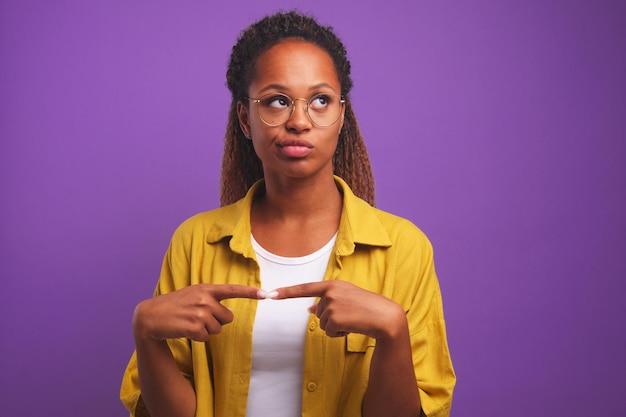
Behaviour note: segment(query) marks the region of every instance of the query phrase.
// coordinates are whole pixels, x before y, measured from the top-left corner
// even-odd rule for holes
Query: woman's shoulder
[[[405,250],[409,248],[417,249],[428,253],[432,252],[432,245],[426,233],[410,219],[382,209],[369,206],[368,210],[377,220],[388,235],[392,247],[401,248]]]
[[[364,200],[355,195],[348,189],[344,188],[344,201],[349,224],[353,231],[360,234],[366,230],[371,231],[375,230],[384,232],[388,237],[393,247],[393,243],[417,243],[419,246],[429,248],[431,245],[429,240],[425,233],[411,220],[380,208],[374,207]]]
[[[186,237],[199,234],[206,235],[211,229],[232,229],[240,217],[242,212],[241,208],[239,208],[237,203],[197,213],[189,217],[179,224],[174,233],[174,237]]]

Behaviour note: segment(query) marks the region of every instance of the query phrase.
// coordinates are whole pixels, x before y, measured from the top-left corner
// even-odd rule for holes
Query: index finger
[[[324,281],[320,282],[315,282],[305,283],[287,287],[278,288],[274,290],[278,293],[273,299],[301,298],[304,297],[321,297],[324,293],[329,285],[329,281]]]
[[[259,288],[242,285],[232,284],[213,284],[212,287],[211,292],[215,299],[221,301],[226,299],[237,298],[259,299],[261,298],[259,294],[260,289]]]

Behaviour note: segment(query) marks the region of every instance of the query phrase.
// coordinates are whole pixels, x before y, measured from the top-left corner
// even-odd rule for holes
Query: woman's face
[[[299,40],[286,40],[272,47],[259,56],[256,63],[253,79],[248,89],[248,98],[257,99],[270,95],[272,99],[264,104],[253,102],[238,104],[238,115],[242,130],[251,138],[257,156],[261,159],[266,180],[272,177],[287,178],[305,178],[320,175],[333,175],[332,159],[343,123],[345,106],[341,105],[339,118],[335,123],[327,127],[321,127],[313,123],[305,111],[307,100],[318,94],[322,94],[321,98],[311,102],[309,112],[313,114],[315,106],[323,106],[327,102],[324,97],[341,97],[341,87],[332,59],[326,51],[311,43]],[[278,126],[269,126],[263,122],[259,116],[260,105],[272,111],[276,108],[288,107],[289,101],[273,98],[275,94],[283,94],[294,100],[294,110],[287,122]]]

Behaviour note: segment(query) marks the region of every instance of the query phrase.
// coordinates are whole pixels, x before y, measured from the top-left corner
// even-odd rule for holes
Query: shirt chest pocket
[[[344,357],[342,377],[342,384],[339,390],[343,399],[339,404],[359,404],[353,410],[359,409],[368,384],[371,360],[373,355],[376,340],[361,334],[348,334],[346,337],[346,351]],[[339,416],[354,415],[361,415],[353,413],[340,411],[335,414]]]
[[[346,336],[347,340],[346,346],[347,352],[366,352],[370,348],[375,348],[376,340],[372,338],[361,334],[351,333]]]

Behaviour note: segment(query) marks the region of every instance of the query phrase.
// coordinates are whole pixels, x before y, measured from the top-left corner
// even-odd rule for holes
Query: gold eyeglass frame
[[[341,118],[341,106],[345,106],[346,101],[344,97],[333,94],[325,93],[319,93],[312,96],[308,99],[304,98],[299,98],[293,99],[288,95],[281,93],[272,93],[263,96],[257,99],[246,97],[247,100],[256,103],[257,107],[257,114],[262,123],[270,127],[277,127],[286,124],[292,117],[295,111],[295,102],[300,100],[305,102],[305,106],[304,110],[310,122],[316,126],[321,127],[329,127],[335,124]],[[339,99],[340,107],[337,117],[333,122],[327,125],[323,125],[315,122],[309,112],[309,105],[312,100],[320,96],[331,96]],[[284,122],[277,124],[272,124],[263,119],[261,113],[258,109],[258,106],[264,98],[270,97],[272,96],[280,96],[286,98],[291,104],[291,112]]]

